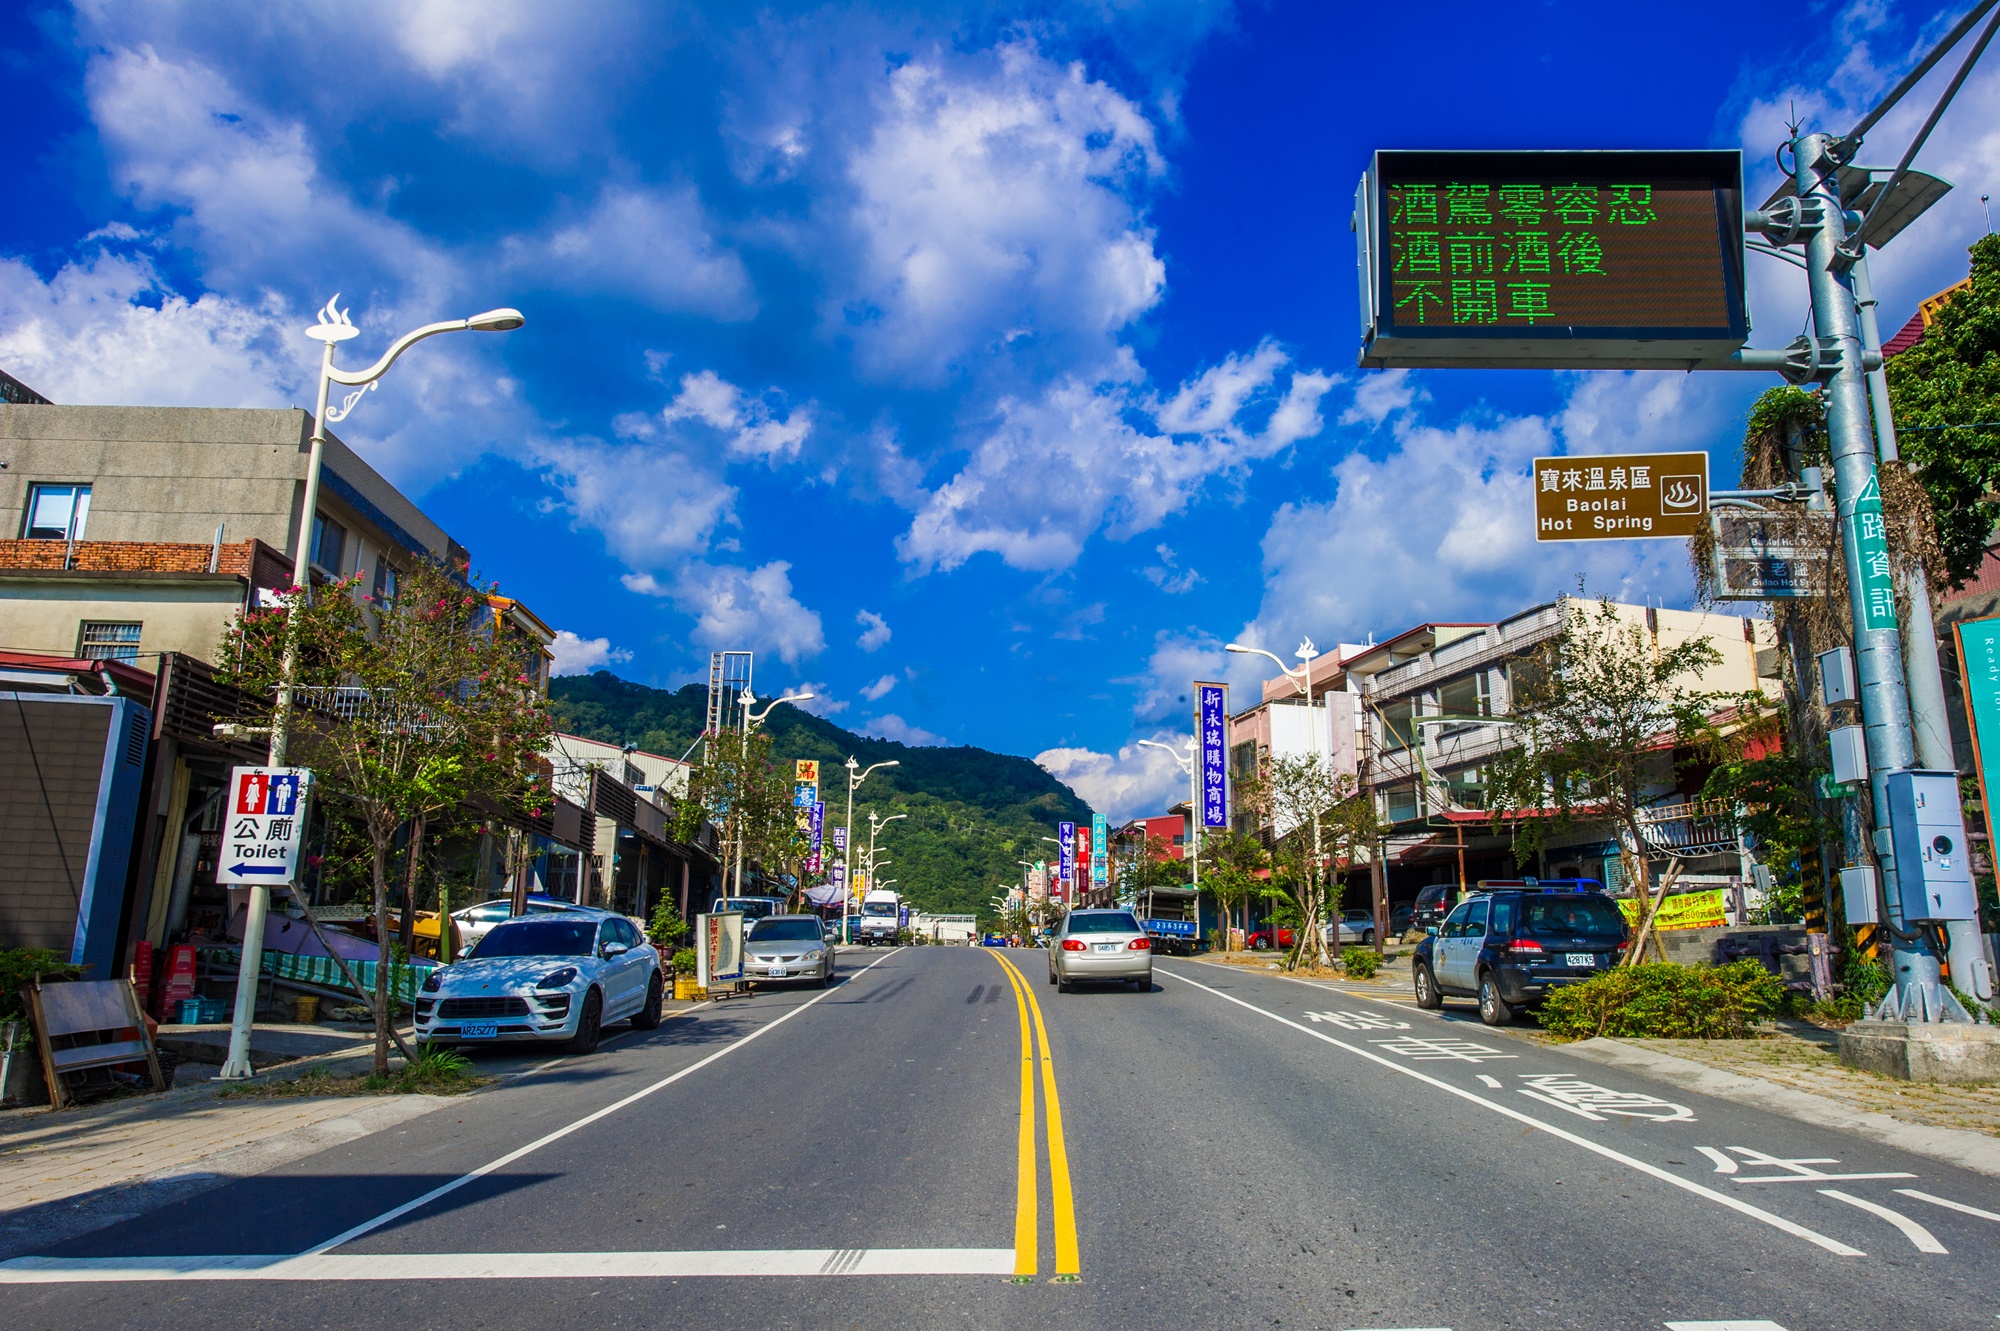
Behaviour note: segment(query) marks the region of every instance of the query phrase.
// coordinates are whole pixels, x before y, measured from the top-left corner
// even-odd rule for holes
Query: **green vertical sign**
[[[1996,853],[1993,827],[2000,776],[2000,617],[1954,624],[1968,718],[1971,726],[1975,760],[1987,825],[1989,858]]]
[[[1896,629],[1894,584],[1891,569],[1881,497],[1877,478],[1872,474],[1846,519],[1846,538],[1850,550],[1855,551],[1855,566],[1858,576],[1860,630]]]

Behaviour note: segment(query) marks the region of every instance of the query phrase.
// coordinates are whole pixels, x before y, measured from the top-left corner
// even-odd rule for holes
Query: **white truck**
[[[860,919],[856,932],[862,945],[894,944],[903,925],[903,907],[900,895],[890,890],[869,890],[864,895],[860,909]]]

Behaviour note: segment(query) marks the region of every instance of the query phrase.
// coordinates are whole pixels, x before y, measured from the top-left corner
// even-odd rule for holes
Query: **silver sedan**
[[[818,916],[804,914],[767,916],[752,924],[745,941],[744,978],[769,982],[804,981],[825,989],[835,974],[835,947]]]
[[[1079,982],[1129,983],[1145,992],[1152,988],[1152,943],[1131,912],[1123,909],[1090,909],[1069,912],[1049,943],[1049,982],[1068,993]]]

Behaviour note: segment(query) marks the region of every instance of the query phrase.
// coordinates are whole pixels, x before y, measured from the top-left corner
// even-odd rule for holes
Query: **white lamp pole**
[[[337,308],[338,293],[318,312],[318,322],[304,334],[324,343],[307,471],[293,558],[294,603],[311,601],[310,555],[323,463],[327,423],[345,420],[364,391],[369,391],[406,349],[424,338],[453,331],[510,331],[524,326],[524,315],[508,307],[465,318],[426,325],[396,340],[375,364],[362,371],[342,371],[333,364],[335,345],[360,335],[346,312]],[[219,1078],[233,1081],[253,1076],[249,1053],[270,888],[268,884],[250,884],[230,1044]],[[298,658],[297,614],[288,613],[278,686],[267,752],[268,766],[285,766]],[[327,408],[331,383],[357,386],[337,410]]]
[[[1287,667],[1279,657],[1264,649],[1231,643],[1225,645],[1225,650],[1232,653],[1261,655],[1269,659],[1297,685],[1305,701],[1309,743],[1316,763],[1322,755],[1319,747],[1310,682],[1310,665],[1317,652],[1311,638],[1303,638],[1296,654],[1303,663],[1297,668]],[[1321,813],[1315,798],[1312,816],[1313,840],[1313,872],[1316,882],[1322,873]],[[1272,942],[1275,949],[1276,935],[1274,926]],[[1331,749],[1331,733],[1327,749]]]
[[[743,710],[743,720],[740,739],[735,810],[736,817],[734,895],[742,896],[743,850],[744,846],[743,789],[746,781],[748,737],[753,726],[761,723],[781,704],[811,700],[815,695],[810,692],[784,695],[768,704],[763,710],[753,715],[751,709],[758,700],[750,689],[746,688],[740,697],[739,704]]]
[[[841,937],[843,943],[849,942],[849,916],[853,892],[852,857],[856,837],[853,825],[853,806],[854,792],[867,776],[879,768],[899,766],[899,760],[888,760],[876,763],[862,769],[856,758],[850,755],[845,764],[848,776],[847,811],[843,834],[842,932]]]

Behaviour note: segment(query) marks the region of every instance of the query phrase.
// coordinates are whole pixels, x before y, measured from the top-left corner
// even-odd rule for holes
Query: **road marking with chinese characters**
[[[1642,1093],[1613,1090],[1563,1074],[1521,1074],[1530,1086],[1519,1090],[1522,1094],[1594,1121],[1605,1122],[1608,1115],[1644,1118],[1657,1122],[1695,1122],[1692,1109]]]
[[[1474,1063],[1519,1057],[1471,1041],[1459,1039],[1428,1039],[1412,1035],[1384,1040],[1374,1040],[1370,1042],[1386,1051],[1419,1061],[1452,1060]]]
[[[1752,1167],[1783,1172],[1752,1176],[1741,1176],[1739,1161],[1712,1147],[1696,1147],[1715,1164],[1715,1172],[1731,1176],[1738,1185],[1811,1181],[1828,1181],[1913,1178],[1917,1176],[1907,1172],[1868,1172],[1828,1173],[1817,1170],[1814,1166],[1840,1163],[1837,1159],[1819,1157],[1784,1159],[1745,1147],[1728,1148]]]
[[[1343,1012],[1308,1012],[1304,1014],[1310,1022],[1331,1024],[1350,1031],[1369,1030],[1407,1030],[1412,1028],[1409,1022],[1394,1020],[1386,1014],[1341,1011]]]

